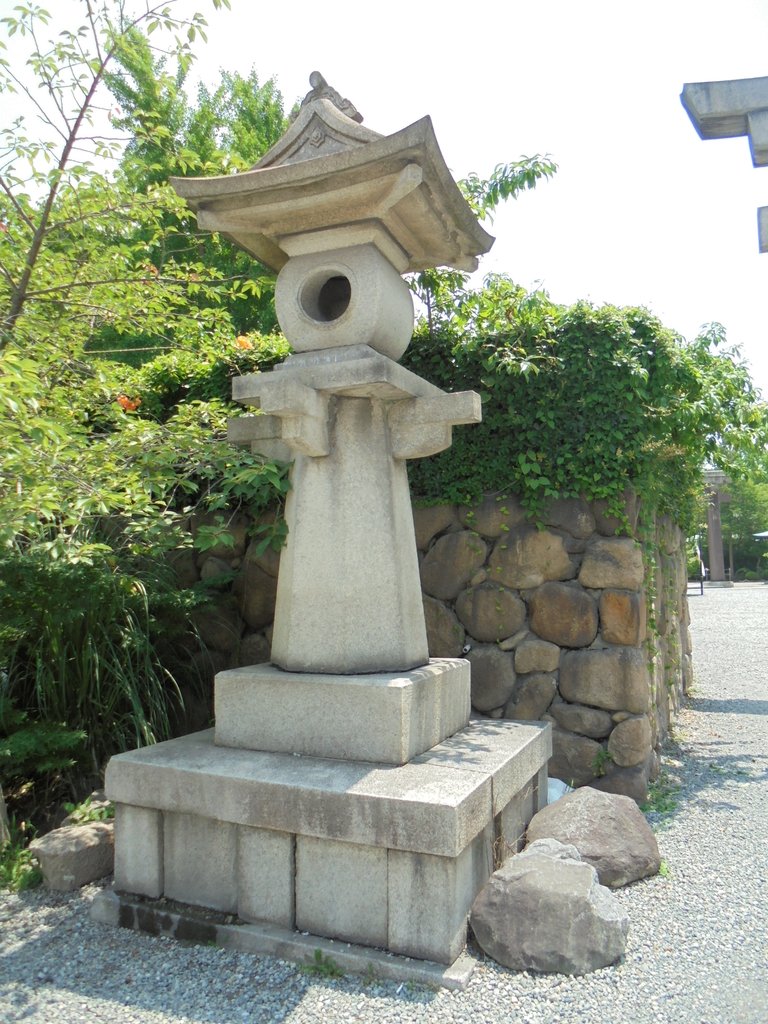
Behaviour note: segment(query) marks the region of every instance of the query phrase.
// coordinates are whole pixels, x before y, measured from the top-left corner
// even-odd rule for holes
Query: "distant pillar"
[[[708,538],[709,560],[709,577],[712,582],[721,582],[725,580],[724,558],[720,508],[720,493],[718,489],[708,493]]]

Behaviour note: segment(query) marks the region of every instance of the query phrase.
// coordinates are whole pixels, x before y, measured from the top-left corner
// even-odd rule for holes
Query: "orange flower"
[[[141,404],[141,399],[137,396],[134,400],[124,394],[118,395],[116,400],[123,410],[127,412],[135,412]]]
[[[245,350],[252,349],[253,345],[246,335],[241,335],[236,338],[235,344],[239,348]]]

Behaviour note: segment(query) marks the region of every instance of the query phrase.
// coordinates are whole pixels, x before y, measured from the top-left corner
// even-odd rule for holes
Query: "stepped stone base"
[[[551,753],[551,727],[539,722],[477,721],[400,767],[216,746],[212,730],[113,757],[107,770],[106,793],[116,804],[115,889],[120,893],[173,900],[229,914],[244,922],[260,922],[372,947],[437,963],[452,964],[465,946],[467,915],[475,896],[504,855],[520,848],[527,822],[546,801],[546,765]]]
[[[218,673],[215,686],[216,745],[262,751],[305,754],[325,758],[402,765],[468,725],[470,714],[470,665],[464,659],[433,659],[427,664],[407,672],[342,675],[288,672],[268,663]]]

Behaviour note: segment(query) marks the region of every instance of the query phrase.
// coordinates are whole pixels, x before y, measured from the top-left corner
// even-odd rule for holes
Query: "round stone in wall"
[[[526,620],[526,605],[517,594],[504,587],[490,583],[484,583],[478,586],[462,591],[456,602],[456,613],[471,637],[483,642],[499,641],[517,632]]]
[[[576,568],[569,557],[562,537],[545,530],[540,530],[530,526],[522,526],[510,531],[498,540],[493,550],[489,565],[492,580],[512,588],[526,589],[537,586],[548,580],[561,580],[573,578],[576,574]]]
[[[421,566],[422,589],[431,596],[445,600],[454,600],[466,586],[477,570],[484,564],[487,553],[487,545],[476,533],[469,531],[461,531],[440,537],[428,551]]]
[[[526,721],[538,721],[549,707],[555,697],[557,689],[556,679],[553,675],[545,673],[535,673],[523,679],[518,679],[512,700],[506,705],[504,717],[508,719]]]
[[[598,610],[595,600],[580,588],[556,582],[546,582],[531,595],[529,605],[530,627],[540,638],[563,647],[578,648],[588,646],[596,638],[598,626]]]
[[[614,763],[622,767],[632,767],[646,761],[651,749],[652,738],[650,721],[646,715],[629,718],[615,726],[608,741],[608,751]]]
[[[436,658],[452,658],[461,657],[465,640],[465,634],[464,629],[454,613],[440,601],[425,595],[423,601],[428,647],[430,656]]]
[[[467,658],[471,665],[471,703],[476,710],[486,713],[506,705],[514,690],[516,678],[511,655],[502,651],[495,645],[480,645],[468,651]]]

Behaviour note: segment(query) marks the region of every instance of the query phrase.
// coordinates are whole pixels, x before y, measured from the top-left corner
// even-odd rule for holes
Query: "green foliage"
[[[595,308],[586,302],[559,308],[542,292],[529,294],[503,277],[490,277],[480,292],[463,294],[451,309],[445,309],[439,338],[421,326],[404,360],[410,368],[447,390],[479,389],[483,403],[483,424],[455,432],[451,450],[409,466],[413,495],[424,503],[473,502],[485,491],[513,491],[534,514],[548,499],[560,496],[607,500],[613,511],[619,513],[625,488],[632,485],[648,505],[689,528],[696,518],[704,462],[716,460],[720,467],[738,475],[767,446],[767,415],[736,352],[721,348],[722,333],[711,331],[687,345],[644,309]]]
[[[80,825],[96,821],[107,821],[113,819],[115,815],[115,808],[113,803],[100,803],[94,804],[91,796],[77,804],[64,803],[64,808],[72,825]]]
[[[65,772],[74,767],[83,754],[85,733],[51,721],[32,721],[26,713],[16,709],[8,697],[0,692],[0,790],[7,790],[22,781]]]
[[[312,960],[302,965],[301,970],[306,973],[325,978],[332,979],[343,978],[344,972],[330,955],[324,955],[321,949],[316,949]]]
[[[28,842],[34,836],[23,826],[18,826],[12,817],[10,824],[10,840],[0,847],[0,890],[9,890],[13,892],[22,892],[37,886],[42,882],[42,873],[33,855],[28,848]]]
[[[34,777],[34,765],[51,774],[67,768],[65,753],[53,745],[49,760],[42,756],[42,740],[83,733],[89,771],[97,771],[112,752],[168,736],[180,704],[175,659],[195,649],[188,614],[206,592],[178,592],[169,559],[175,551],[192,542],[186,523],[195,514],[278,508],[287,487],[285,469],[224,444],[231,375],[265,368],[286,351],[281,339],[239,335],[229,307],[262,288],[251,265],[245,274],[208,264],[206,249],[189,229],[191,215],[155,168],[147,167],[139,190],[138,152],[155,140],[164,144],[152,161],[175,160],[178,169],[224,159],[220,144],[228,144],[219,118],[203,131],[201,109],[190,113],[178,89],[191,59],[190,44],[206,24],[200,15],[176,16],[178,0],[154,7],[114,1],[97,6],[83,2],[84,24],[43,43],[50,17],[40,8],[21,5],[3,22],[8,32],[28,40],[31,81],[0,60],[0,87],[26,92],[43,125],[35,137],[22,117],[1,134],[0,149],[0,432],[5,440],[0,483],[0,663],[3,697],[12,700],[34,735],[14,730],[13,763]],[[136,131],[113,142],[99,134],[99,111],[110,103],[105,90],[134,61],[135,104],[122,120],[113,107],[109,132]],[[252,99],[249,126],[260,103],[269,114],[257,132],[236,125],[243,146],[260,147],[281,119],[279,95],[268,89]],[[144,372],[93,355],[115,347],[132,348]],[[213,141],[206,156],[186,153],[184,132]],[[283,530],[278,519],[265,525],[261,543],[279,545]],[[233,96],[255,83],[233,76],[223,83]],[[227,101],[217,92],[208,102],[224,117]],[[147,361],[142,348],[166,350],[159,362]],[[19,744],[28,740],[37,754],[23,757]],[[127,142],[122,168],[109,166]]]

